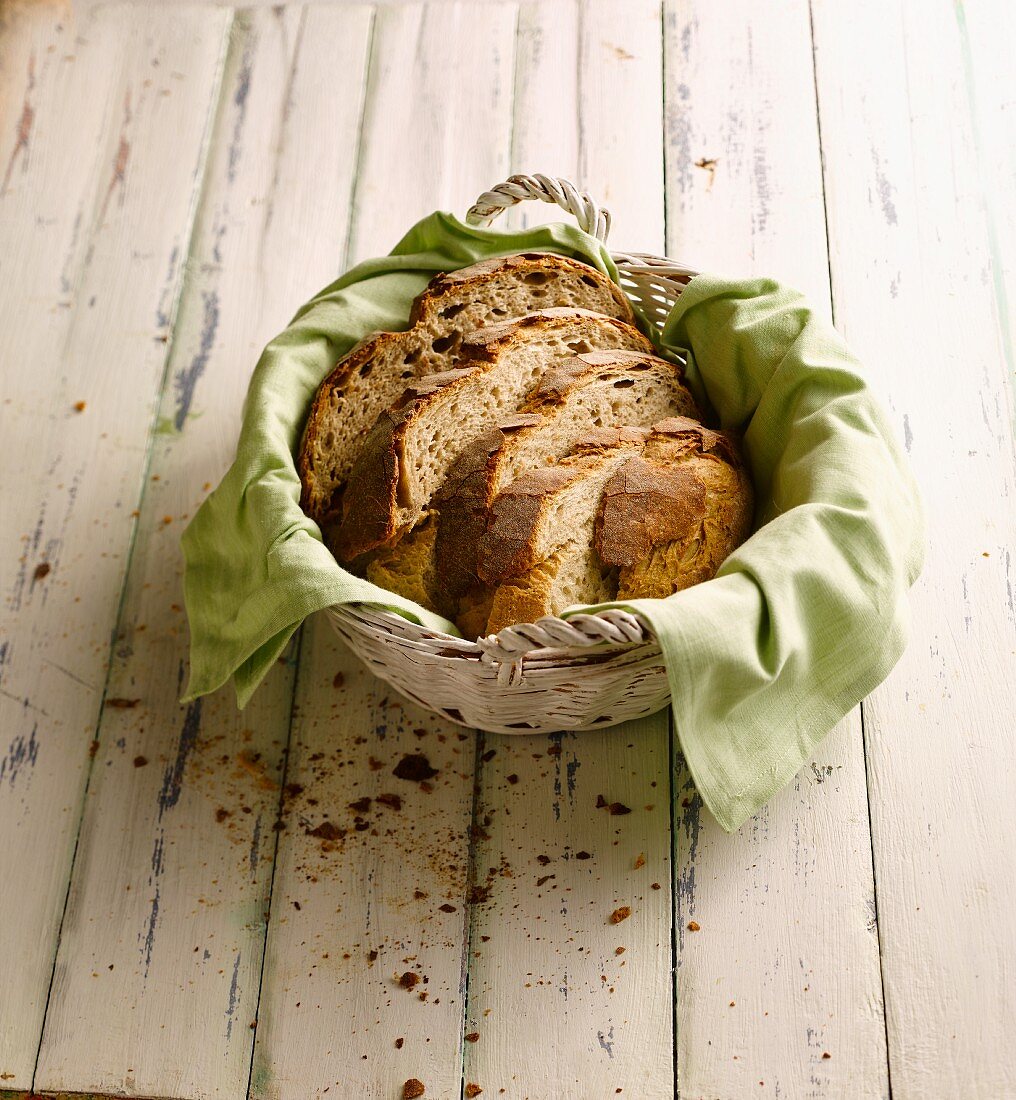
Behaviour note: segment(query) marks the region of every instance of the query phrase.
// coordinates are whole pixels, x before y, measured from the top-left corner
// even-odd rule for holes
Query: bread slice
[[[335,534],[327,532],[334,553],[346,563],[379,546],[392,544],[419,520],[470,440],[516,409],[550,366],[575,354],[598,350],[628,349],[650,354],[653,350],[648,340],[627,323],[582,309],[547,309],[510,322],[478,330],[462,341],[460,367],[412,382],[396,405],[380,416],[364,442],[343,494],[343,518]]]
[[[614,473],[605,486],[595,528],[593,544],[601,563],[619,567],[617,599],[662,598],[713,577],[724,560],[750,534],[753,512],[752,485],[731,437],[690,421],[676,421],[670,426],[669,438],[657,440],[640,456],[633,456]]]
[[[665,419],[648,432],[625,429],[612,438],[605,432],[583,442],[577,453],[554,466],[527,473],[506,488],[493,503],[491,522],[479,546],[480,577],[495,588],[486,632],[560,612],[569,605],[642,597],[661,597],[711,576],[727,554],[748,534],[751,516],[751,489],[732,440],[687,418]]]
[[[531,252],[484,261],[435,278],[413,304],[407,332],[373,334],[344,357],[318,388],[305,428],[297,462],[303,486],[301,504],[305,512],[322,525],[339,510],[342,486],[350,472],[360,441],[382,411],[395,401],[409,380],[454,366],[463,335],[488,324],[550,306],[586,308],[634,324],[632,309],[622,290],[598,270],[576,260],[547,253]]]
[[[446,599],[452,602],[477,583],[477,546],[486,529],[490,505],[498,492],[528,469],[553,463],[564,457],[591,427],[633,426],[646,427],[669,416],[700,416],[693,397],[682,383],[682,367],[665,360],[635,351],[613,350],[578,354],[549,368],[519,412],[479,436],[468,445],[435,498],[440,515],[436,543],[436,575]]]

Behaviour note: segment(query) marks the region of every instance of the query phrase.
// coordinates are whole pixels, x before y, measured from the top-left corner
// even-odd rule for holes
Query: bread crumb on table
[[[620,923],[632,915],[630,906],[621,906],[616,909],[610,914],[609,923],[614,924]]]

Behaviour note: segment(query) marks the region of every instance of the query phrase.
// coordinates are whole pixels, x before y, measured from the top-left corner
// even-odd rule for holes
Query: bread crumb
[[[425,1094],[425,1086],[419,1079],[411,1078],[404,1083],[402,1094],[403,1100],[415,1100]]]
[[[420,980],[420,976],[417,973],[409,971],[402,974],[398,981],[399,986],[403,989],[409,991],[413,990]]]
[[[631,908],[628,906],[621,906],[616,909],[610,914],[609,923],[613,924],[617,924],[628,918],[631,914]]]
[[[81,413],[85,410],[87,406],[85,400],[78,400],[73,406],[73,408],[76,412]]]
[[[481,1087],[474,1083],[470,1082],[465,1084],[464,1095],[468,1098],[473,1098],[481,1094],[483,1091]]]
[[[622,955],[625,952],[626,948],[622,946],[618,946],[615,950],[615,955],[618,956]]]
[[[641,853],[635,858],[633,867],[637,870],[644,866],[646,862],[645,858],[644,853]]]
[[[478,1032],[471,1032],[464,1036],[465,1041],[472,1043],[474,1043],[478,1041],[480,1037]]]
[[[404,1037],[399,1037],[395,1039],[395,1044],[396,1049],[402,1049],[404,1042]]]
[[[147,765],[149,761],[145,756],[138,754],[133,760],[133,767],[138,768],[143,767]]]
[[[700,930],[700,925],[695,921],[688,921],[687,928],[689,931],[696,932]]]
[[[822,1057],[823,1060],[827,1060],[832,1058],[831,1054],[828,1052],[823,1052]]]

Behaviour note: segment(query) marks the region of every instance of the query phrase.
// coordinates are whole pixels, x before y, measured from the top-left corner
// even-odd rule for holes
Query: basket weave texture
[[[422,627],[395,613],[365,604],[332,605],[325,611],[338,633],[375,674],[418,704],[464,726],[505,733],[533,733],[600,728],[655,713],[669,702],[669,687],[659,647],[647,622],[629,612],[613,609],[594,614],[577,614],[566,620],[554,617],[506,628],[498,634],[473,642]],[[605,243],[610,227],[610,214],[567,180],[538,175],[518,175],[482,194],[466,216],[470,224],[487,226],[512,205],[531,199],[557,204],[574,216],[582,229]],[[697,272],[673,260],[644,253],[612,252],[624,292],[650,323],[661,329],[683,288]]]

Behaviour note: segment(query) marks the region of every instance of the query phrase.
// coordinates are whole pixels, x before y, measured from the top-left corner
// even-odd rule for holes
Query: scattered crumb
[[[646,862],[645,858],[644,853],[640,853],[635,859],[633,865],[634,869],[639,869],[644,866]]]
[[[427,757],[422,754],[406,754],[393,770],[393,774],[400,779],[422,782],[437,776],[438,771],[431,766]]]
[[[215,818],[216,822],[221,823],[231,816],[231,812],[221,807],[215,810]]]
[[[392,793],[382,793],[375,797],[375,802],[379,804],[390,808],[397,811],[402,810],[402,801],[399,795]]]
[[[399,1037],[395,1039],[395,1044],[396,1049],[402,1049],[404,1042],[404,1037]]]
[[[398,981],[399,986],[405,990],[410,991],[414,989],[420,980],[420,976],[416,972],[408,971],[401,975]]]
[[[367,812],[370,808],[372,801],[371,797],[363,797],[348,804],[349,808],[359,813]]]
[[[164,515],[162,518],[162,523],[167,526],[173,522],[173,517],[169,515]]]
[[[735,1007],[736,1002],[732,1000],[732,1001],[729,1002],[729,1007]]]
[[[661,890],[661,885],[657,882],[655,882],[651,884],[651,889],[656,890]]]
[[[619,956],[625,953],[626,948],[622,946],[618,946],[615,950],[615,955]]]
[[[602,794],[598,794],[595,804],[596,808],[604,808],[608,806],[608,804],[606,800]]]
[[[616,909],[610,914],[609,923],[614,924],[619,924],[631,915],[631,908],[628,906],[621,906]]]
[[[51,571],[51,564],[48,562],[43,562],[36,566],[33,575],[33,580],[38,581],[44,579]]]
[[[89,754],[90,758],[94,758],[99,750],[100,743],[97,739],[93,739],[90,744],[89,749]]]
[[[480,1095],[483,1091],[480,1086],[471,1082],[465,1084],[464,1092],[464,1096],[468,1098],[472,1098]]]
[[[485,763],[490,761],[496,756],[497,750],[495,749],[490,749],[481,754],[481,761]]]
[[[464,1036],[465,1041],[472,1043],[476,1043],[480,1037],[478,1032],[471,1032]]]
[[[425,1094],[425,1086],[419,1079],[411,1078],[404,1083],[402,1094],[403,1100],[415,1100]]]
[[[543,866],[547,865],[551,862],[551,858],[548,855],[542,854],[536,857],[538,862]]]
[[[333,687],[337,689],[342,688],[344,684],[344,675],[340,670],[334,677],[332,683]]]
[[[112,698],[107,698],[105,702],[106,707],[121,709],[131,709],[139,705],[141,699],[131,699],[114,697]]]
[[[592,858],[591,853],[584,850],[580,850],[582,851],[576,852],[574,858],[578,860],[587,860]]]
[[[828,1052],[823,1052],[822,1057],[823,1060],[831,1059],[832,1055]]]
[[[144,755],[137,755],[133,760],[133,767],[138,768],[143,767],[147,765],[149,761]]]
[[[562,750],[560,744],[555,744],[550,746],[547,750],[547,755],[553,757],[560,756]]]
[[[80,400],[74,403],[73,408],[76,412],[81,413],[86,409],[87,405],[84,400]]]
[[[377,771],[384,767],[384,762],[372,756],[368,757],[368,764],[371,771]]]
[[[491,887],[487,886],[474,885],[470,887],[469,896],[469,900],[470,904],[481,904],[488,900]]]
[[[508,783],[514,785],[519,782],[519,777],[516,773],[512,773],[506,777]]]
[[[708,172],[709,176],[707,184],[707,190],[710,190],[714,182],[717,164],[717,159],[703,157],[695,162],[695,166]]]
[[[329,841],[336,841],[342,839],[346,834],[346,830],[336,827],[332,822],[325,820],[318,826],[311,830],[306,830],[306,835]]]
[[[700,930],[700,925],[695,921],[689,921],[687,925],[687,929],[692,932],[696,932]]]
[[[627,815],[631,813],[631,809],[627,806],[619,802],[614,802],[609,805],[608,810],[609,814],[613,816]]]
[[[544,876],[539,877],[536,884],[538,888],[543,885],[548,881],[555,878],[557,876],[553,874],[549,874]]]
[[[439,910],[446,913],[453,913],[457,911],[455,906],[451,904],[446,902],[439,906]]]

